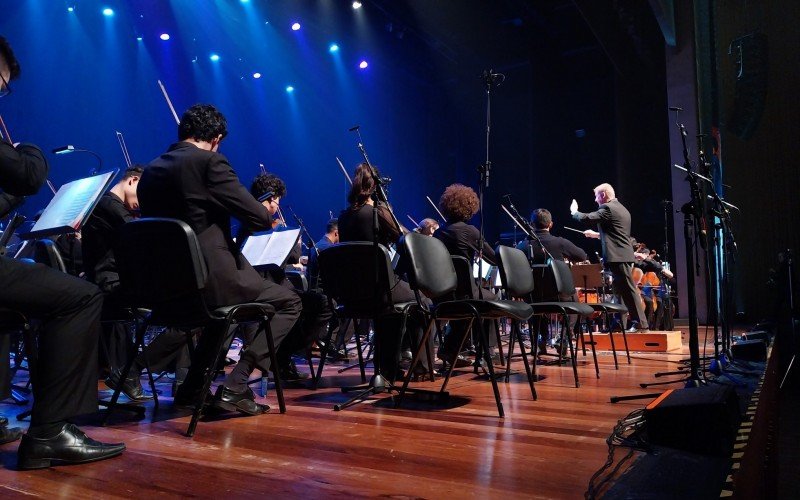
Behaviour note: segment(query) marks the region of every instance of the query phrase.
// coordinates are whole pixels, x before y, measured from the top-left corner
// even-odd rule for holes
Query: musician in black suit
[[[550,231],[553,225],[551,212],[546,209],[540,208],[532,212],[530,222],[539,241],[527,239],[518,244],[517,248],[525,252],[532,264],[544,264],[546,260],[542,245],[552,257],[558,259],[565,259],[573,263],[587,261],[587,253],[566,238],[552,235]]]
[[[639,293],[632,276],[633,265],[635,260],[633,248],[630,236],[631,218],[629,211],[616,198],[614,189],[609,183],[603,183],[594,188],[595,200],[598,205],[598,210],[590,213],[579,212],[577,201],[573,199],[570,207],[570,211],[574,219],[588,225],[596,225],[599,231],[587,230],[583,232],[586,237],[601,239],[605,266],[612,272],[614,290],[620,296],[632,317],[629,331],[648,331],[649,327],[642,303],[638,298]]]
[[[112,319],[126,316],[120,310],[127,306],[121,296],[120,281],[113,249],[116,243],[120,227],[126,223],[134,220],[139,208],[137,189],[144,167],[139,164],[127,168],[120,179],[100,199],[83,228],[83,254],[87,278],[99,286],[105,295],[103,317]],[[177,329],[167,329],[148,345],[146,349],[136,357],[128,378],[122,381],[121,391],[131,400],[138,401],[153,399],[142,388],[140,376],[146,365],[155,373],[162,371],[185,350],[188,357],[185,334]],[[104,337],[110,374],[104,383],[114,390],[120,382],[122,368],[127,361],[132,339],[129,324],[114,322],[104,325]],[[180,385],[185,375],[185,367],[182,373],[176,373],[176,384]]]
[[[472,188],[461,184],[452,184],[446,188],[439,201],[439,207],[447,221],[447,226],[436,231],[433,236],[444,243],[451,255],[464,257],[472,264],[476,259],[478,249],[480,245],[480,230],[467,222],[477,213],[479,206],[478,196]],[[439,357],[443,360],[452,359],[455,351],[461,343],[466,329],[463,322],[458,321],[450,323],[450,329],[440,350]],[[496,295],[487,288],[480,290],[476,281],[471,279],[472,299],[496,300]],[[485,241],[483,243],[482,258],[491,265],[498,265],[494,249]],[[493,351],[497,344],[494,322],[486,320],[483,327],[487,329],[490,351]],[[459,356],[456,360],[456,366],[468,364],[467,360]],[[473,343],[477,333],[473,328]]]
[[[97,410],[97,352],[100,315],[103,297],[97,286],[40,264],[29,264],[3,256],[0,260],[0,304],[41,321],[38,331],[37,368],[34,375],[31,424],[18,449],[18,468],[23,469],[47,468],[55,463],[83,463],[116,456],[125,450],[124,444],[104,444],[90,438],[68,420],[78,415],[93,413]],[[13,145],[0,140],[0,188],[10,196],[21,197],[35,194],[47,179],[49,167],[40,149],[30,144]],[[0,97],[11,93],[9,82],[20,75],[20,67],[6,38],[0,37]],[[0,381],[8,381],[8,350],[0,361]],[[7,395],[8,386],[4,384],[0,391]]]
[[[567,239],[553,235],[549,232],[553,225],[552,214],[546,209],[540,208],[533,211],[530,218],[530,222],[539,241],[527,239],[518,244],[517,248],[525,252],[531,264],[545,264],[547,259],[542,247],[555,259],[565,259],[573,263],[586,261],[587,257],[586,252]],[[539,343],[538,352],[544,355],[547,351],[549,328],[549,321],[538,315],[535,320],[539,334]],[[574,300],[573,297],[567,300]]]
[[[183,115],[178,128],[178,141],[147,166],[139,183],[138,196],[142,216],[175,218],[185,221],[197,235],[208,270],[208,280],[203,293],[210,306],[223,306],[249,302],[263,302],[275,307],[276,313],[270,323],[274,342],[277,347],[298,319],[301,307],[297,294],[277,284],[264,280],[243,257],[231,234],[230,218],[234,217],[250,230],[263,230],[272,228],[272,217],[269,210],[255,199],[241,183],[225,156],[218,152],[219,144],[227,134],[226,118],[213,106],[200,104],[191,107]],[[265,336],[258,335],[217,390],[214,400],[214,406],[253,415],[268,411],[268,406],[255,403],[253,391],[246,385],[250,374],[257,367],[263,372],[269,369],[269,353]],[[201,336],[185,381],[176,394],[176,404],[191,404],[196,401],[202,386],[204,368],[212,363],[218,354],[214,352],[218,336],[229,332],[206,329]]]

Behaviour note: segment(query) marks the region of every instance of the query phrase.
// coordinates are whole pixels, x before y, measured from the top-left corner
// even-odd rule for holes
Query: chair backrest
[[[454,293],[456,299],[473,299],[473,284],[475,280],[472,273],[472,267],[469,260],[465,257],[461,256],[451,256],[451,260],[456,274],[457,283],[457,287]]]
[[[34,261],[45,265],[59,271],[66,273],[66,266],[60,253],[51,239],[41,239],[35,241],[34,245],[33,256]]]
[[[426,296],[433,300],[445,297],[452,298],[452,294],[458,288],[458,281],[450,253],[441,241],[435,238],[417,233],[408,233],[402,237],[398,245],[402,256],[405,260],[403,269],[407,274],[410,286],[414,290],[418,290]]]
[[[302,292],[308,291],[309,285],[306,276],[302,272],[295,270],[286,270],[285,273],[286,277],[295,289],[296,290]]]
[[[123,224],[113,250],[125,299],[132,307],[153,309],[156,316],[169,319],[170,324],[180,323],[193,317],[198,324],[207,318],[208,312],[202,293],[208,277],[207,269],[197,236],[187,223],[176,219],[156,218],[145,218]]]
[[[573,278],[568,264],[564,261],[551,259],[547,264],[532,265],[533,274],[535,285],[534,301],[551,301],[566,300],[575,293],[575,288]]]
[[[498,256],[501,282],[511,298],[522,298],[528,300],[535,287],[534,279],[528,259],[525,253],[517,248],[501,245],[497,247],[496,254]]]
[[[373,242],[361,241],[351,241],[337,244],[321,251],[318,257],[319,273],[324,293],[336,302],[343,316],[357,318],[373,318],[391,309],[391,286],[396,282],[388,251],[383,245],[374,246]]]

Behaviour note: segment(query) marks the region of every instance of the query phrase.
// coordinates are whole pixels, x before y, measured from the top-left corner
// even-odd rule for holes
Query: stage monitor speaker
[[[648,441],[652,444],[706,455],[727,456],[731,451],[741,417],[737,395],[730,385],[711,385],[706,386],[667,391],[645,408],[645,416]]]
[[[748,361],[761,362],[765,362],[767,358],[767,342],[763,339],[754,339],[750,340],[743,340],[731,345],[731,353],[734,359],[738,359]]]

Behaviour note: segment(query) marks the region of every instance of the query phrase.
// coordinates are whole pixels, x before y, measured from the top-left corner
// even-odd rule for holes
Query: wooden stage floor
[[[676,354],[636,353],[630,366],[621,357],[619,370],[614,370],[611,353],[599,353],[601,379],[596,379],[590,355],[579,357],[580,388],[575,388],[569,366],[539,366],[538,401],[532,401],[521,360],[513,361],[511,382],[499,384],[506,416],[498,418],[489,380],[477,379],[468,368],[450,381],[451,404],[447,409],[409,401],[405,409],[395,410],[386,402],[361,404],[341,412],[333,412],[332,405],[345,399],[337,387],[358,382],[357,370],[336,374],[339,365],[326,365],[324,388],[314,391],[301,387],[286,388],[288,413],[279,415],[273,390],[268,395],[271,413],[255,417],[236,416],[201,422],[193,439],[183,437],[190,417],[172,412],[170,398],[164,397],[156,422],[151,423],[152,403],[144,420],[136,422],[120,411],[108,428],[83,426],[90,436],[106,442],[124,442],[128,449],[121,457],[97,463],[27,472],[16,471],[16,443],[0,447],[4,467],[0,472],[0,497],[35,496],[80,498],[117,497],[296,497],[323,498],[354,497],[431,498],[582,498],[590,477],[607,459],[606,439],[617,421],[650,400],[609,403],[609,396],[645,393],[637,384],[653,380],[653,372],[677,369],[676,361],[686,356],[686,335],[683,349]],[[12,419],[22,408],[5,403],[0,406],[0,413]],[[419,385],[438,389],[440,381]],[[163,384],[163,393],[170,394],[169,384]]]

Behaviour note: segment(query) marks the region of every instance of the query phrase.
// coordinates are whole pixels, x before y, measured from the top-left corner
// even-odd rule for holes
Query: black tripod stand
[[[795,312],[794,291],[794,280],[793,257],[791,250],[786,250],[788,284],[789,312],[790,327],[787,333],[790,335],[788,345],[792,354],[792,356],[778,389],[782,389],[789,376],[796,358],[797,351],[796,340]]]

